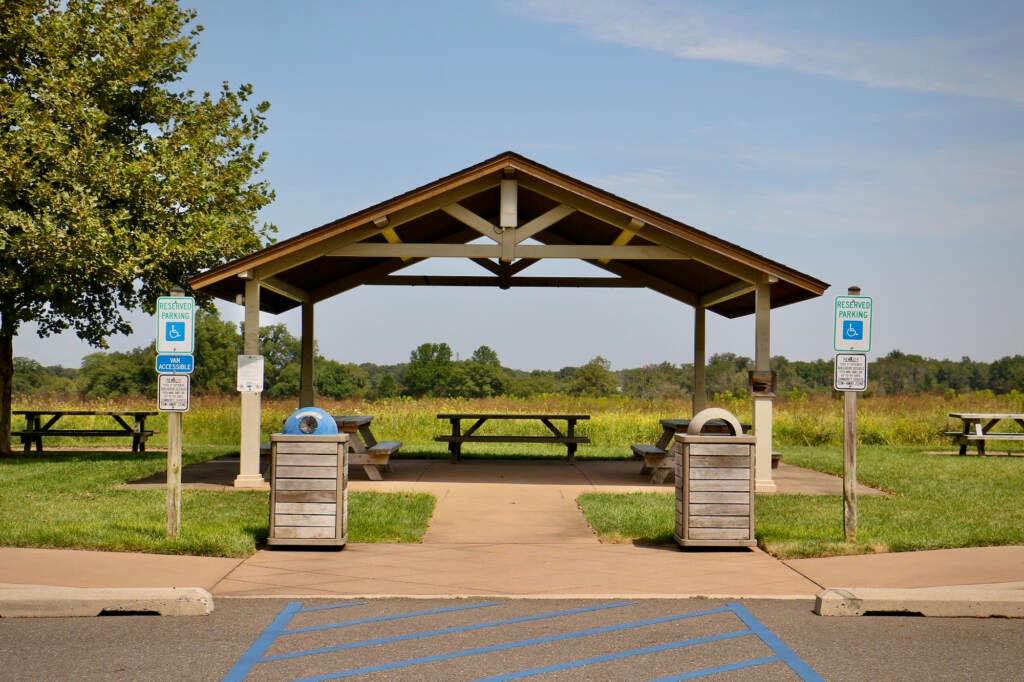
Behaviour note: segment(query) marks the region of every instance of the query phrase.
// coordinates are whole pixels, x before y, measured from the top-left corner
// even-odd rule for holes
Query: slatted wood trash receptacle
[[[271,488],[269,532],[267,543],[272,546],[320,546],[343,548],[347,541],[348,497],[348,434],[312,435],[271,434]]]
[[[675,540],[682,547],[719,546],[755,546],[754,447],[755,437],[743,435],[741,424],[730,412],[717,408],[709,408],[698,413],[691,421],[687,433],[675,436],[676,523]],[[723,420],[731,433],[701,433],[710,420]]]

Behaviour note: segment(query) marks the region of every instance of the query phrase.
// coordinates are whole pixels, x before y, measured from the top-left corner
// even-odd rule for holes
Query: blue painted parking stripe
[[[292,619],[302,608],[302,602],[289,602],[261,635],[253,643],[225,676],[221,682],[241,682],[255,665],[259,663],[262,656],[269,648]]]
[[[777,636],[765,626],[749,611],[739,603],[731,602],[726,605],[784,662],[788,665],[800,676],[801,680],[812,682],[824,681],[822,677],[817,673]]]
[[[742,669],[775,662],[780,660],[778,656],[771,656],[761,658],[748,660],[720,666],[693,671],[675,676],[665,677],[654,680],[651,682],[674,682],[685,680],[697,679],[729,671]]]
[[[726,606],[702,611],[692,612],[621,624],[513,642],[422,657],[378,665],[348,670],[315,677],[305,678],[297,682],[315,682],[364,674],[482,654],[531,646],[539,644],[572,639],[641,627],[730,611]]]
[[[496,682],[522,678],[601,663],[637,656],[660,652],[708,643],[716,642],[754,634],[749,630],[736,631],[647,647],[584,659],[525,670],[482,679],[477,682]]]
[[[614,602],[612,603],[526,616],[484,623],[457,626],[436,630],[361,641],[308,650],[293,652],[271,656],[261,659],[261,661],[273,661],[365,647],[370,646],[424,638],[442,635],[476,630],[532,621],[554,618],[583,613],[635,605],[637,602]]]
[[[280,634],[288,635],[314,631],[341,628],[364,624],[412,618],[427,615],[433,615],[499,605],[503,602],[482,602],[471,604],[406,613],[347,621],[285,630]],[[305,609],[301,612],[313,611],[318,609]]]
[[[366,605],[367,601],[359,601],[357,602],[348,602],[310,607],[304,607],[299,610],[298,613],[307,613],[345,608],[355,606]]]

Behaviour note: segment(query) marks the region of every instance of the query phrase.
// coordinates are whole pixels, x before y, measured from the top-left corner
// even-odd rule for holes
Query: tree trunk
[[[7,315],[3,315],[0,321],[0,456],[8,456],[12,455],[11,442],[11,416],[12,402],[13,364],[13,339],[16,329],[11,329]]]

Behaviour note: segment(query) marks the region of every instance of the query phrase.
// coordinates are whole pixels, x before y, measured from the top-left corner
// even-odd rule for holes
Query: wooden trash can
[[[323,546],[341,548],[347,543],[348,498],[348,434],[314,435],[271,434],[271,483],[269,531],[267,543],[272,546]]]
[[[709,408],[698,413],[691,421],[687,433],[675,435],[676,526],[674,539],[682,547],[713,546],[755,546],[755,495],[754,436],[743,435],[741,425],[731,413],[719,408]],[[701,433],[710,420],[724,420],[731,433]]]

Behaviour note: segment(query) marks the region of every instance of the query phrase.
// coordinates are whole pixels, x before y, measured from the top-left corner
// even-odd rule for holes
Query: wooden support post
[[[856,421],[857,399],[857,391],[844,391],[843,421],[844,425],[843,452],[843,485],[844,537],[846,542],[855,542],[857,529],[856,482],[856,455],[857,433]],[[855,285],[848,288],[849,296],[857,296],[861,295],[861,289]]]
[[[166,534],[169,539],[179,538],[181,525],[181,507],[182,485],[181,477],[182,459],[182,412],[168,412],[167,487],[166,511],[167,523],[167,529]]]
[[[844,391],[844,406],[843,411],[844,433],[843,468],[844,472],[843,481],[844,536],[846,542],[855,542],[857,526],[856,485],[856,423],[857,395],[856,391]]]
[[[237,488],[262,488],[266,483],[260,472],[261,402],[261,393],[252,391],[244,391],[240,393],[241,409],[240,460],[240,471],[233,484]],[[260,285],[256,279],[247,279],[245,283],[245,314],[243,336],[243,350],[245,355],[258,355],[260,350],[259,337],[259,325]]]
[[[695,325],[694,330],[694,387],[692,411],[693,415],[705,409],[707,401],[706,384],[706,309],[699,303],[694,310]]]
[[[299,407],[309,407],[315,405],[315,393],[313,380],[314,372],[314,304],[311,300],[307,300],[302,303],[301,312],[301,349],[300,392]]]
[[[771,461],[773,434],[773,397],[769,395],[754,395],[753,400],[753,423],[755,439],[755,468],[757,492],[775,492],[778,488],[772,477]],[[770,372],[770,281],[764,276],[756,283],[755,292],[755,370],[761,372]]]
[[[173,411],[168,413],[167,485],[166,506],[166,534],[169,539],[179,538],[181,525],[181,509],[182,487],[181,475],[182,461],[182,412]],[[176,287],[169,292],[172,297],[182,297],[186,294],[183,289]]]

